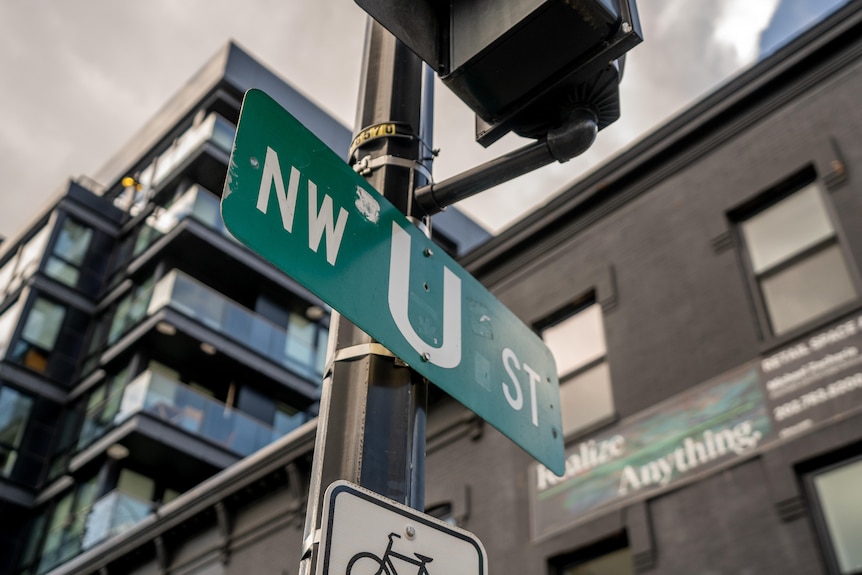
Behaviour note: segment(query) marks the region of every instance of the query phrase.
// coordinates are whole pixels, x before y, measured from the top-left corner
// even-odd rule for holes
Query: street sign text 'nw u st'
[[[322,299],[430,381],[469,408],[560,476],[564,470],[564,452],[560,418],[559,386],[553,357],[541,339],[349,166],[281,106],[261,91],[251,89],[244,98],[221,206],[224,223],[236,238]]]

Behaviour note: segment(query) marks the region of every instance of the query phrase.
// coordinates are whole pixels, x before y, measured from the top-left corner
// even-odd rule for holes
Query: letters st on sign
[[[256,89],[245,95],[222,200],[222,213],[226,226],[237,239],[279,268],[366,332],[421,374],[491,424],[558,475],[564,471],[563,439],[561,434],[559,390],[554,360],[543,342],[474,278],[415,227],[352,168],[268,96]]]

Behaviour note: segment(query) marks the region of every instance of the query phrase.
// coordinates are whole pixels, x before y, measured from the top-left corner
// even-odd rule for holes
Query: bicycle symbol
[[[353,556],[348,563],[346,570],[346,575],[399,575],[392,561],[395,558],[412,565],[418,566],[417,575],[429,575],[426,565],[434,559],[414,552],[416,559],[403,555],[392,550],[394,538],[400,538],[400,535],[393,532],[388,535],[389,541],[382,558],[370,552],[360,552]],[[353,568],[357,566],[357,573],[353,573]]]

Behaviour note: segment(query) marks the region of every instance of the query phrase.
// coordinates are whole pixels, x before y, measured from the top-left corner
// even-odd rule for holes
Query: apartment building
[[[229,44],[197,73],[94,177],[69,182],[57,199],[16,237],[3,242],[0,257],[0,520],[0,573],[46,573],[150,516],[182,494],[315,417],[327,343],[330,309],[313,295],[242,246],[225,229],[218,206],[243,93],[250,87],[262,88],[340,154],[346,155],[352,132],[234,44]],[[437,227],[436,239],[450,250],[485,239],[486,232],[455,211]]]

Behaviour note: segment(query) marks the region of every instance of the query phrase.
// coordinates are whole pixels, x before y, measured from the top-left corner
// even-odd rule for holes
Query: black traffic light
[[[526,137],[539,138],[564,125],[575,109],[587,107],[595,114],[599,130],[619,118],[618,84],[621,77],[624,54],[643,39],[634,0],[356,0],[357,4],[437,71],[443,82],[476,113],[476,139],[486,147],[510,131]]]

